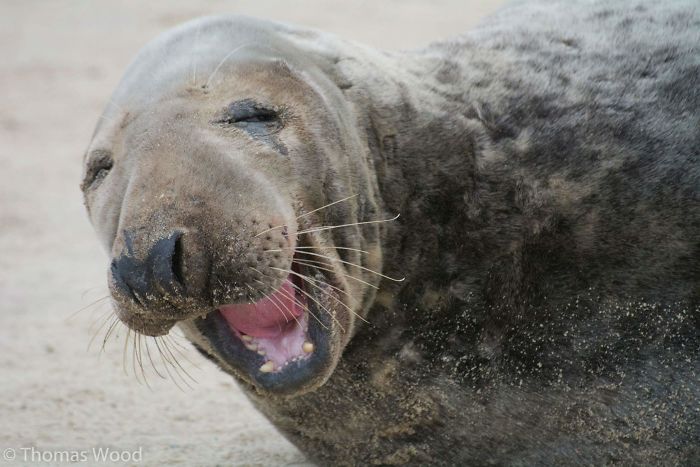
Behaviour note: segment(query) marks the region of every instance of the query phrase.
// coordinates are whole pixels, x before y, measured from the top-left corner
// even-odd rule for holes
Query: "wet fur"
[[[201,29],[252,26],[284,44],[335,87],[318,113],[338,111],[338,128],[306,133],[313,138],[340,133],[339,149],[319,178],[306,181],[310,197],[320,205],[359,190],[357,204],[336,206],[322,215],[325,224],[372,220],[402,213],[396,223],[328,233],[336,246],[382,247],[372,260],[387,274],[407,277],[400,285],[382,282],[380,292],[358,295],[371,324],[359,326],[328,382],[314,391],[294,398],[264,396],[242,381],[256,406],[310,458],[322,464],[552,465],[561,464],[698,464],[700,460],[699,366],[700,246],[700,17],[695,2],[531,2],[508,7],[465,36],[414,52],[383,53],[316,32],[240,18],[209,19]],[[342,177],[334,178],[334,169],[343,166]]]

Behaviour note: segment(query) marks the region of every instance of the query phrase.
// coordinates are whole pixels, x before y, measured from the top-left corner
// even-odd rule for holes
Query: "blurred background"
[[[131,58],[151,38],[170,27],[197,16],[224,13],[239,13],[318,28],[383,49],[414,48],[464,32],[500,5],[501,1],[471,0],[436,0],[334,1],[322,0],[168,1],[6,0],[0,1],[0,259],[0,450],[33,447],[39,450],[91,449],[100,446],[123,450],[142,449],[142,465],[305,465],[304,457],[255,412],[230,378],[197,355],[185,342],[181,350],[192,362],[181,362],[194,381],[175,383],[148,371],[148,386],[134,377],[130,352],[123,362],[125,332],[121,331],[100,351],[105,328],[98,328],[110,314],[106,283],[107,255],[100,249],[83,208],[80,190],[81,160],[98,117]],[[25,464],[19,450],[16,460],[0,459],[0,463]]]

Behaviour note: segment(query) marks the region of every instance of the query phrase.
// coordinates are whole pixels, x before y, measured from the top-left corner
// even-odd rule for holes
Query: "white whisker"
[[[320,286],[316,284],[317,280],[305,275],[301,274],[295,272],[290,270],[290,272],[309,284],[310,285],[316,288],[345,308],[351,313],[353,314],[363,321],[369,324],[369,322],[367,321],[353,310],[340,299],[329,292],[325,290]],[[333,286],[322,281],[317,281],[327,285],[334,288]]]
[[[352,195],[336,201],[332,202],[296,217],[295,219],[299,219],[313,213],[329,207],[336,204],[346,201],[353,198],[357,196],[357,194]],[[284,224],[272,227],[271,227],[255,235],[254,238],[259,236],[272,230],[278,229],[284,227]]]
[[[292,286],[313,301],[322,309],[327,312],[330,317],[336,322],[343,332],[345,332],[345,330],[341,323],[337,319],[333,313],[332,313],[318,301],[316,299],[301,288],[296,285],[292,283]],[[281,269],[282,268],[270,267],[273,269],[283,272],[291,273],[292,274],[296,274],[294,271]]]
[[[232,56],[237,52],[246,46],[253,45],[253,43],[245,43],[235,48],[226,55],[219,63],[209,77],[205,83],[203,87],[208,88],[212,79],[216,74],[224,63]]]
[[[345,250],[359,252],[365,254],[369,254],[369,252],[365,250],[358,249],[347,247],[338,247],[326,246],[316,247],[312,246],[302,247],[298,246],[296,247],[286,247],[278,249],[272,249],[263,251],[266,253],[269,252],[281,252],[287,250],[294,250],[315,249],[313,250],[320,249],[328,249]]]
[[[373,224],[378,223],[382,223],[394,221],[400,217],[400,214],[397,214],[396,216],[390,219],[378,220],[344,224],[331,226],[326,226],[314,227],[304,230],[297,232],[298,235],[315,232],[347,227],[361,225]]]
[[[305,265],[336,274],[338,274],[338,272],[332,269],[322,267],[319,265],[324,265],[328,266],[328,264],[319,261],[309,260],[305,260],[295,259],[294,261],[300,264]],[[373,288],[378,290],[380,288],[363,280],[348,274],[341,273],[339,274],[343,276],[356,281]]]
[[[309,255],[317,257],[321,257],[329,260],[338,262],[352,266],[356,267],[363,270],[377,275],[383,278],[396,282],[404,282],[405,278],[398,279],[390,277],[378,272],[357,264],[329,256],[311,252],[301,251],[300,254]]]
[[[307,308],[307,310],[312,317],[325,329],[328,330],[328,329],[320,319],[312,312],[310,308]],[[287,293],[285,293],[286,291],[280,288],[280,292],[284,294],[289,298],[290,298],[300,305],[300,307],[304,308],[303,304],[300,303],[295,296],[291,296]],[[272,277],[265,274],[253,267],[249,267],[260,274],[264,277]]]

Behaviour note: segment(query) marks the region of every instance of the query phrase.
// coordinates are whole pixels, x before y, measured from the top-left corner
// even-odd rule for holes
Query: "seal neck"
[[[430,50],[406,53],[389,53],[363,49],[354,54],[353,59],[341,60],[338,64],[343,93],[351,104],[368,147],[369,158],[386,214],[401,214],[399,222],[388,224],[383,232],[385,272],[409,279],[413,271],[439,264],[440,243],[453,240],[447,231],[457,212],[463,212],[474,198],[478,162],[486,137],[482,123],[465,112],[467,105],[454,97],[454,91],[446,81],[441,82],[439,71],[444,64],[437,53]],[[406,235],[407,228],[413,230],[414,234]]]

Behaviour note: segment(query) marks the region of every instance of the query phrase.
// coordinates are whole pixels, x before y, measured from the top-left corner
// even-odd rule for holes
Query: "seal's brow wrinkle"
[[[116,312],[103,323],[106,341],[122,323],[128,328],[123,357],[144,375],[142,339],[151,335],[168,376],[186,384],[179,356],[166,335],[175,325],[240,386],[280,430],[318,464],[568,465],[573,464],[686,465],[696,459],[700,392],[697,272],[700,268],[697,142],[698,77],[700,12],[691,0],[530,1],[512,3],[470,33],[414,51],[381,52],[317,31],[242,17],[206,17],[165,34],[134,60],[99,125],[86,158],[85,198],[93,224],[111,253],[110,291]]]

